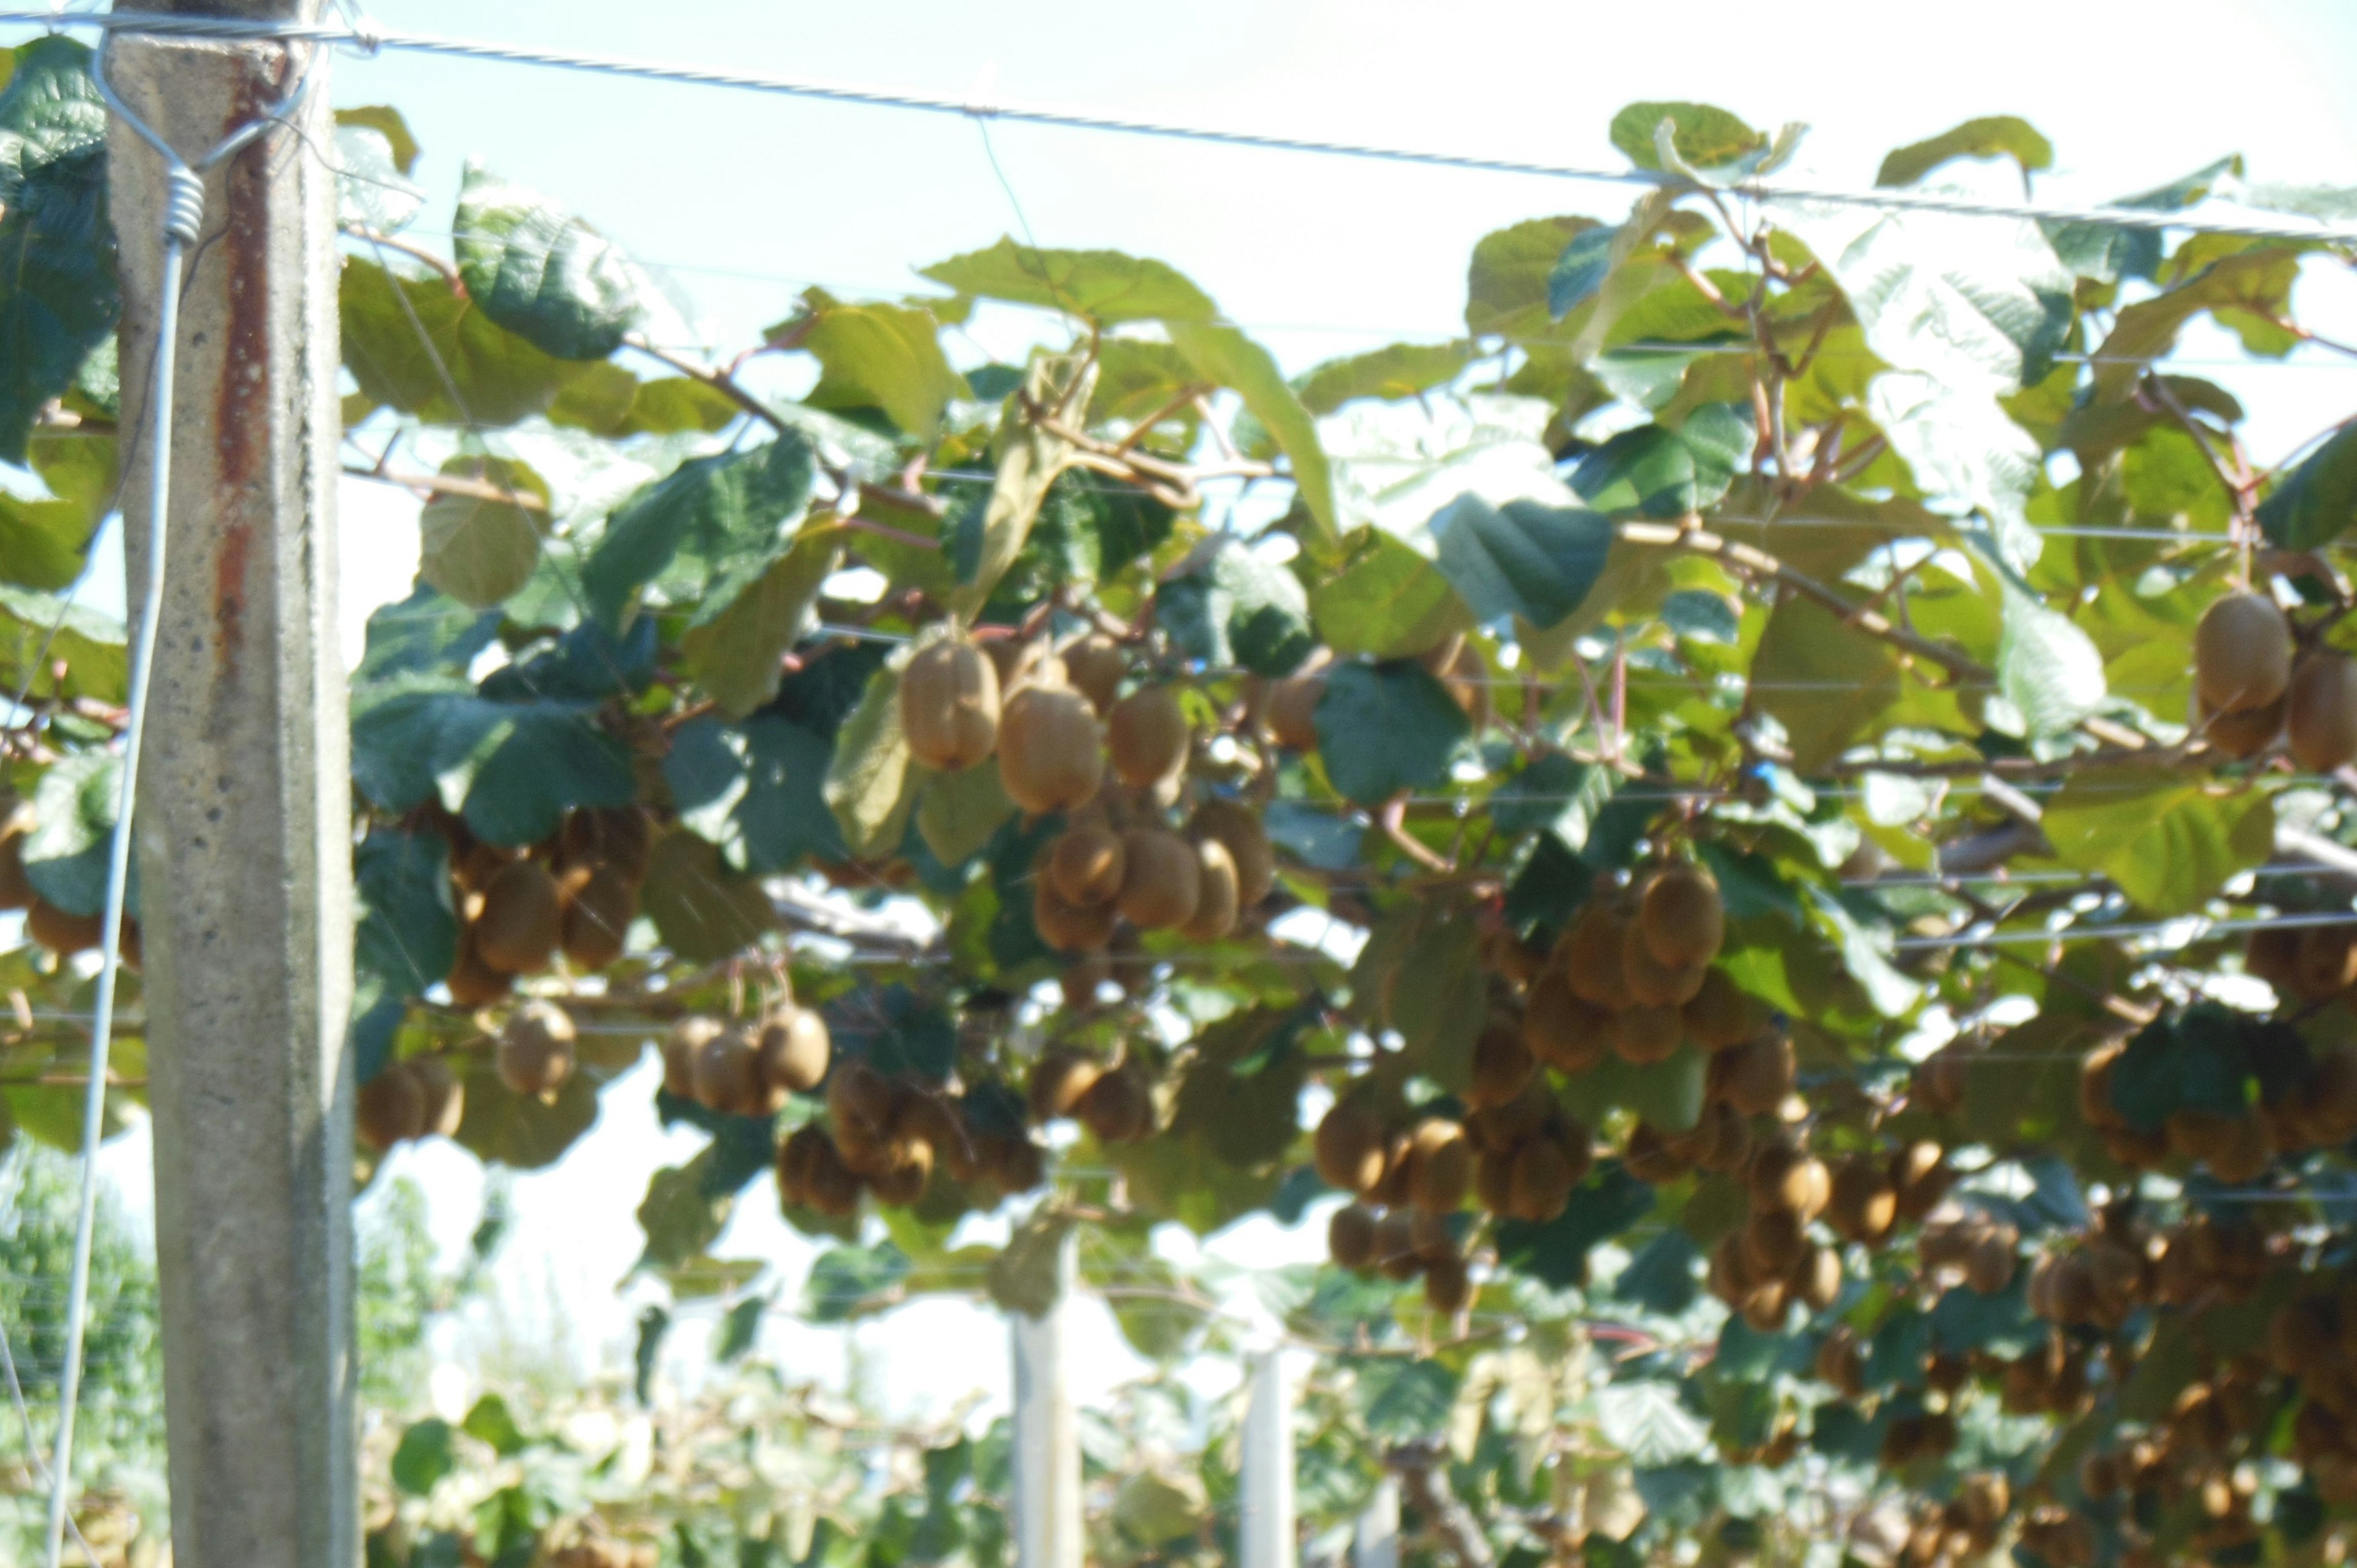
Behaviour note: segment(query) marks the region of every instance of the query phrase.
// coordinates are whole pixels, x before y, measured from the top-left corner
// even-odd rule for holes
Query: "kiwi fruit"
[[[1031,1122],[1042,1123],[1076,1115],[1081,1101],[1104,1070],[1101,1063],[1082,1052],[1065,1047],[1051,1047],[1042,1053],[1031,1071],[1027,1088],[1027,1108]]]
[[[823,1131],[813,1123],[805,1123],[788,1137],[780,1146],[775,1161],[781,1204],[789,1208],[811,1206],[815,1165],[823,1159],[833,1156],[833,1148]]]
[[[1463,1099],[1475,1109],[1504,1106],[1521,1095],[1538,1071],[1535,1058],[1514,1026],[1494,1019],[1475,1039]]]
[[[1092,908],[1108,903],[1119,894],[1125,866],[1122,836],[1103,825],[1084,822],[1061,832],[1050,849],[1044,871],[1061,900],[1077,907]]]
[[[1569,1076],[1585,1072],[1600,1064],[1611,1047],[1614,1015],[1577,996],[1560,968],[1544,969],[1530,984],[1522,1021],[1524,1044],[1540,1062]]]
[[[2126,1125],[2112,1101],[2113,1069],[2125,1050],[2125,1042],[2114,1041],[2090,1051],[2082,1058],[2077,1089],[2078,1103],[2083,1119],[2091,1126],[2100,1129],[2121,1127]]]
[[[1120,915],[1143,930],[1183,926],[1193,917],[1200,897],[1200,864],[1191,845],[1176,834],[1159,828],[1131,829],[1123,835],[1125,868],[1122,886],[1116,901]]]
[[[2018,1265],[2015,1238],[2008,1228],[1994,1229],[1976,1237],[1969,1243],[1964,1261],[1964,1282],[1969,1288],[1981,1294],[1996,1294],[2004,1291],[2013,1280]]]
[[[650,865],[653,835],[651,822],[647,813],[635,805],[614,808],[584,808],[568,814],[558,834],[555,861],[565,870],[610,870],[634,888],[643,884]]]
[[[518,851],[469,837],[463,848],[453,848],[452,877],[463,890],[479,893],[483,891],[497,875],[518,860]]]
[[[990,756],[997,741],[1000,719],[1000,692],[997,670],[988,656],[965,638],[953,636],[929,644],[913,653],[900,677],[899,716],[911,756],[927,767],[947,771],[965,768]]]
[[[1188,824],[1189,837],[1216,840],[1225,847],[1234,864],[1240,910],[1254,908],[1268,895],[1275,880],[1275,862],[1273,848],[1259,816],[1241,803],[1214,798],[1199,803]]]
[[[1615,1014],[1611,1039],[1613,1050],[1631,1065],[1644,1066],[1664,1061],[1677,1051],[1682,1036],[1678,1010],[1671,1006],[1634,1005]]]
[[[784,1104],[786,1091],[765,1081],[759,1047],[747,1031],[729,1027],[706,1041],[697,1054],[694,1066],[695,1099],[709,1109],[725,1113],[757,1117],[775,1114]]]
[[[1477,736],[1488,726],[1492,714],[1489,694],[1489,671],[1478,647],[1461,634],[1422,655],[1418,661],[1437,679],[1469,721],[1472,732]]]
[[[1345,1098],[1338,1101],[1319,1122],[1313,1134],[1313,1163],[1321,1179],[1336,1189],[1363,1196],[1373,1191],[1382,1180],[1386,1164],[1386,1137],[1379,1119],[1362,1100]]]
[[[35,942],[60,958],[94,950],[99,946],[103,929],[102,915],[95,914],[85,916],[70,913],[37,896],[27,908],[26,930]]]
[[[1789,1287],[1783,1280],[1778,1279],[1763,1283],[1746,1295],[1739,1309],[1748,1325],[1757,1332],[1770,1334],[1781,1332],[1787,1319],[1792,1296]]]
[[[1327,685],[1322,675],[1279,678],[1269,682],[1264,717],[1269,734],[1280,746],[1297,751],[1315,751],[1320,745],[1316,715]]]
[[[2242,1186],[2257,1180],[2272,1165],[2274,1155],[2258,1117],[2245,1114],[2230,1120],[2226,1136],[2204,1158],[2211,1174],[2216,1180],[2230,1186]]]
[[[426,1104],[423,1085],[403,1064],[392,1063],[357,1090],[354,1104],[354,1128],[362,1141],[380,1154],[390,1150],[397,1144],[421,1137],[426,1130]]]
[[[1154,1112],[1151,1097],[1141,1075],[1127,1066],[1101,1073],[1081,1099],[1076,1114],[1101,1144],[1113,1144],[1135,1142],[1150,1134],[1154,1128]]]
[[[1419,1258],[1428,1265],[1434,1262],[1456,1258],[1458,1254],[1456,1240],[1446,1215],[1421,1209],[1412,1209],[1409,1214],[1409,1232],[1412,1243]]]
[[[455,951],[453,964],[445,980],[454,1004],[467,1010],[487,1006],[507,996],[512,991],[514,976],[484,964],[477,950],[474,931],[471,927],[463,931]]]
[[[1092,633],[1067,644],[1060,652],[1070,684],[1087,697],[1099,714],[1106,714],[1114,704],[1120,683],[1128,671],[1128,659],[1115,641],[1102,633]]]
[[[1910,1076],[1909,1106],[1937,1115],[1953,1115],[1963,1109],[1965,1090],[1965,1058],[1953,1047],[1943,1047],[1915,1065]]]
[[[1808,1248],[1805,1222],[1790,1211],[1756,1208],[1749,1215],[1740,1234],[1744,1254],[1756,1278],[1786,1278],[1802,1260]]]
[[[2207,714],[2200,732],[2212,748],[2234,760],[2247,759],[2266,749],[2284,730],[2287,708],[2287,700],[2280,697],[2269,704],[2235,713]]]
[[[1024,686],[1006,702],[1000,724],[997,754],[1002,784],[1008,797],[1026,812],[1035,816],[1076,809],[1095,797],[1103,775],[1101,726],[1086,698],[1065,684],[1039,682]]]
[[[606,968],[623,956],[629,927],[637,911],[637,890],[630,879],[618,868],[608,865],[592,870],[565,901],[561,926],[560,946],[568,962],[580,970],[594,972]]]
[[[993,1141],[987,1169],[991,1182],[1003,1194],[1008,1196],[1032,1191],[1043,1186],[1046,1178],[1045,1156],[1039,1146],[1025,1137],[1010,1137]]]
[[[1045,675],[1059,682],[1069,683],[1065,667],[1043,641],[1009,636],[977,636],[976,642],[992,665],[997,680],[1003,720],[1005,704],[1020,688],[1033,683]]]
[[[1759,1021],[1749,998],[1720,969],[1707,968],[1695,993],[1681,1008],[1681,1021],[1684,1035],[1705,1051],[1717,1052],[1743,1043],[1756,1032]]]
[[[1825,1165],[1813,1155],[1781,1144],[1770,1143],[1755,1153],[1747,1172],[1747,1184],[1754,1208],[1794,1214],[1804,1224],[1824,1212],[1830,1204],[1832,1177]]]
[[[905,1208],[917,1202],[922,1196],[931,1176],[933,1161],[931,1150],[924,1144],[911,1146],[904,1159],[867,1176],[868,1186],[879,1203],[889,1207]]]
[[[1616,1012],[1634,1004],[1626,983],[1624,957],[1627,924],[1605,900],[1593,900],[1572,923],[1562,941],[1559,962],[1568,983],[1580,999]]]
[[[1384,1142],[1384,1168],[1382,1176],[1372,1189],[1365,1195],[1371,1201],[1386,1208],[1405,1208],[1410,1204],[1411,1184],[1414,1173],[1414,1141],[1409,1129],[1402,1128],[1387,1133]]]
[[[562,938],[563,912],[560,889],[547,869],[535,860],[515,860],[499,872],[483,889],[482,909],[473,927],[476,951],[487,967],[511,974],[533,974],[549,967]]]
[[[1897,1193],[1882,1163],[1859,1154],[1845,1160],[1833,1171],[1824,1218],[1829,1227],[1845,1240],[1874,1247],[1885,1240],[1897,1220]]]
[[[823,1140],[820,1152],[812,1159],[805,1198],[810,1208],[829,1218],[843,1219],[856,1214],[863,1186],[862,1178],[843,1160],[839,1147],[831,1140]]]
[[[1919,1223],[1935,1208],[1947,1193],[1953,1176],[1941,1145],[1928,1141],[1917,1141],[1905,1145],[1894,1155],[1888,1173],[1899,1218]]]
[[[1113,903],[1087,907],[1070,903],[1059,894],[1052,880],[1044,871],[1034,877],[1032,911],[1035,928],[1043,941],[1053,950],[1070,953],[1094,953],[1106,948],[1114,937],[1120,912]]]
[[[570,1015],[554,1003],[535,1000],[520,1004],[509,1016],[497,1040],[496,1067],[502,1082],[513,1092],[526,1097],[554,1094],[569,1079],[575,1065],[576,1032]]]
[[[1475,1159],[1473,1188],[1475,1201],[1484,1209],[1497,1215],[1509,1215],[1512,1208],[1512,1171],[1515,1153],[1510,1149],[1483,1149]]]
[[[1377,1222],[1373,1214],[1361,1206],[1354,1203],[1340,1207],[1329,1219],[1328,1235],[1329,1259],[1338,1266],[1363,1273],[1375,1260],[1377,1241]]]
[[[891,1082],[865,1062],[854,1059],[839,1063],[827,1080],[825,1100],[839,1149],[847,1138],[879,1139],[889,1125],[896,1098]]]
[[[1834,1249],[1810,1242],[1788,1274],[1787,1283],[1794,1297],[1812,1312],[1821,1312],[1832,1307],[1840,1297],[1844,1276],[1840,1255]]]
[[[1660,1186],[1680,1180],[1693,1169],[1690,1163],[1677,1155],[1663,1134],[1651,1124],[1641,1121],[1631,1127],[1622,1153],[1622,1162],[1631,1174],[1652,1186]]]
[[[1432,1213],[1447,1213],[1461,1208],[1471,1182],[1473,1153],[1460,1122],[1431,1116],[1418,1122],[1409,1133],[1407,1198],[1412,1207]]]
[[[1706,964],[1674,969],[1658,962],[1639,924],[1631,923],[1625,933],[1623,948],[1624,984],[1638,1004],[1681,1008],[1696,995],[1709,970]]]
[[[1846,1398],[1857,1399],[1865,1394],[1865,1350],[1854,1329],[1839,1325],[1821,1340],[1814,1358],[1815,1377]]]
[[[2287,727],[2289,751],[2304,769],[2325,774],[2357,758],[2357,661],[2337,651],[2320,650],[2302,660],[2291,678],[2288,693]]]
[[[1177,773],[1186,761],[1190,730],[1177,690],[1164,683],[1143,686],[1114,704],[1106,718],[1106,743],[1114,773],[1125,786],[1146,789]]]
[[[1742,1116],[1722,1101],[1706,1102],[1697,1121],[1693,1162],[1701,1168],[1716,1173],[1732,1174],[1747,1167],[1753,1152],[1749,1126]]]
[[[1452,1316],[1463,1310],[1470,1301],[1471,1288],[1466,1262],[1453,1255],[1431,1260],[1425,1264],[1424,1292],[1428,1305],[1434,1312]]]
[[[941,1096],[922,1089],[911,1088],[896,1101],[889,1134],[894,1143],[904,1147],[921,1144],[952,1180],[963,1183],[974,1179],[979,1170],[979,1159],[974,1144],[957,1112]]]
[[[2249,932],[2243,962],[2246,973],[2266,982],[2280,994],[2288,994],[2298,990],[2300,930],[2272,926]]]
[[[1563,1213],[1577,1180],[1564,1149],[1553,1139],[1538,1138],[1523,1143],[1512,1157],[1507,1213],[1516,1219],[1535,1223],[1550,1222]]]
[[[1797,1059],[1790,1037],[1770,1034],[1718,1053],[1710,1061],[1718,1096],[1746,1116],[1773,1114],[1793,1089],[1797,1079]]]
[[[815,1089],[825,1077],[831,1058],[831,1033],[823,1016],[815,1011],[787,1001],[770,1009],[760,1021],[755,1043],[763,1080],[773,1089],[792,1093],[806,1093]]]
[[[1239,880],[1235,863],[1223,843],[1214,837],[1191,841],[1198,868],[1198,898],[1193,914],[1178,928],[1180,935],[1193,941],[1214,941],[1227,936],[1235,927],[1240,907]]]
[[[715,1018],[698,1015],[679,1020],[667,1034],[662,1046],[664,1091],[681,1100],[695,1099],[695,1064],[705,1046],[723,1032],[726,1026]]]
[[[1373,1264],[1385,1278],[1401,1283],[1415,1277],[1423,1268],[1424,1262],[1415,1247],[1410,1213],[1405,1209],[1393,1208],[1384,1213],[1376,1224]]]
[[[1717,955],[1724,940],[1724,908],[1714,878],[1696,865],[1677,865],[1662,870],[1648,880],[1641,896],[1635,924],[1654,958],[1665,969],[1681,970],[1706,964]]]
[[[33,823],[31,807],[19,801],[0,824],[0,909],[24,909],[29,908],[36,896],[28,878],[23,857],[23,848]]]
[[[2278,1309],[2269,1322],[2268,1355],[2276,1370],[2286,1377],[2309,1377],[2327,1371],[2341,1359],[2338,1317],[2332,1299],[2319,1295],[2296,1297]]]
[[[437,1055],[416,1058],[404,1065],[418,1086],[423,1099],[424,1111],[422,1136],[455,1137],[464,1118],[465,1098],[463,1083],[442,1057]]]
[[[2272,599],[2257,593],[2242,592],[2226,595],[2210,604],[2197,626],[2194,642],[2195,683],[2201,702],[2212,712],[2231,713],[2266,706],[2283,695],[2293,676],[2291,631],[2288,621]]]

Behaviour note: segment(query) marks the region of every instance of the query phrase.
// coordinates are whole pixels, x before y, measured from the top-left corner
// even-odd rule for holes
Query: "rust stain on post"
[[[214,504],[221,522],[217,549],[214,606],[221,676],[235,675],[242,646],[252,525],[242,520],[248,492],[268,462],[271,407],[269,252],[271,224],[268,152],[258,146],[236,156],[227,173],[227,215],[214,263],[222,269],[228,318],[215,402]],[[243,124],[276,96],[264,83],[247,77],[240,85],[224,126]]]

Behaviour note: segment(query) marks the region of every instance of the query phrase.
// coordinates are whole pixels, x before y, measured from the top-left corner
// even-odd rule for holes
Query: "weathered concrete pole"
[[[1295,1498],[1295,1453],[1292,1377],[1286,1350],[1279,1347],[1255,1354],[1249,1362],[1249,1395],[1241,1456],[1240,1562],[1243,1568],[1295,1568],[1298,1561]]]
[[[333,177],[316,151],[332,145],[328,91],[319,81],[295,118],[208,176],[205,220],[180,315],[167,581],[160,607],[140,603],[147,540],[125,529],[135,613],[162,616],[137,822],[174,1554],[178,1568],[348,1568],[360,1561],[350,1240],[350,1068],[345,1051],[351,940],[347,713],[335,606],[339,350]],[[111,46],[107,74],[126,102],[184,156],[198,156],[282,98],[315,46],[122,37]],[[113,208],[122,252],[124,429],[144,422],[157,303],[164,164],[119,121],[109,133]],[[317,0],[121,0],[116,8],[292,22],[317,20]],[[123,511],[143,519],[153,475],[144,450],[133,455]]]
[[[1078,1419],[1070,1378],[1069,1321],[1077,1281],[1076,1236],[1067,1234],[1058,1254],[1059,1289],[1056,1304],[1039,1318],[1020,1312],[1010,1313],[1014,1390],[1014,1519],[1017,1568],[1082,1568],[1085,1552]]]

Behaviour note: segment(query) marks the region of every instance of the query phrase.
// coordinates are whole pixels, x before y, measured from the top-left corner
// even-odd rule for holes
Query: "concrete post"
[[[1070,1319],[1076,1280],[1076,1235],[1067,1233],[1059,1254],[1060,1292],[1056,1305],[1040,1318],[1018,1313],[1010,1316],[1014,1382],[1014,1502],[1018,1568],[1083,1568],[1084,1548],[1081,1459],[1076,1411],[1069,1377]]]
[[[333,177],[314,149],[330,145],[329,93],[319,81],[299,114],[301,134],[278,130],[213,172],[180,320],[167,580],[161,606],[132,606],[162,618],[137,827],[174,1552],[178,1568],[345,1568],[361,1561],[350,1262],[351,1087],[344,1045],[350,981],[350,793],[345,687],[335,610],[339,348]],[[108,75],[131,107],[185,155],[199,155],[277,101],[307,61],[308,46],[124,38],[113,43]],[[121,340],[126,431],[145,420],[158,283],[164,169],[155,154],[120,122],[111,129],[110,172],[125,304]],[[271,20],[317,20],[317,0],[153,0],[116,7]],[[125,516],[144,517],[152,475],[129,441]],[[131,585],[145,579],[145,537],[126,528]]]
[[[1355,1526],[1351,1556],[1351,1568],[1399,1568],[1400,1497],[1397,1481],[1388,1476],[1380,1482]]]
[[[1241,1486],[1240,1553],[1242,1568],[1297,1568],[1295,1494],[1295,1457],[1290,1371],[1285,1351],[1280,1348],[1257,1353],[1250,1362],[1251,1387],[1243,1439]]]

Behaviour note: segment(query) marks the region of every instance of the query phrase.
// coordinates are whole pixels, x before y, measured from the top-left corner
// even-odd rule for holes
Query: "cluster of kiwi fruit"
[[[2233,758],[2249,758],[2270,747],[2280,735],[2300,767],[2313,772],[2326,772],[2357,759],[2357,660],[2323,644],[2300,652],[2292,625],[2275,601],[2264,593],[2244,591],[2222,596],[2206,609],[2195,630],[2194,664],[2197,726],[2212,746]]]
[[[0,910],[24,910],[27,934],[37,944],[61,958],[98,949],[104,931],[102,914],[75,915],[41,897],[33,886],[24,864],[23,850],[36,822],[32,802],[17,800],[0,816]],[[121,931],[120,951],[123,961],[135,970],[142,959],[140,927],[137,920],[126,913]]]
[[[2083,1057],[2078,1093],[2082,1116],[2100,1135],[2110,1157],[2135,1170],[2157,1170],[2177,1159],[2200,1164],[2221,1182],[2238,1186],[2257,1180],[2282,1156],[2341,1146],[2357,1134],[2357,1046],[2336,1041],[2311,1046],[2309,1071],[2297,1090],[2236,1113],[2180,1107],[2158,1129],[2135,1128],[2113,1103],[2113,1081],[2126,1043],[2110,1041]],[[2274,931],[2254,936],[2301,936],[2308,933]],[[2314,928],[2318,931],[2338,933],[2340,928]],[[2282,980],[2265,974],[2280,987]]]
[[[1114,1145],[1139,1142],[1152,1135],[1158,1124],[1151,1076],[1141,1057],[1127,1053],[1110,1064],[1085,1051],[1071,1047],[1049,1047],[1032,1066],[1027,1083],[1027,1107],[1029,1122],[1039,1126],[1063,1120],[1078,1121],[1101,1144]]]
[[[619,959],[649,867],[653,835],[651,821],[639,807],[576,809],[549,840],[519,852],[473,836],[460,818],[446,817],[441,824],[451,843],[451,874],[462,926],[454,962],[446,981],[455,1004],[469,1009],[490,1005],[511,994],[517,978],[547,971],[561,953],[570,968],[586,972],[601,970]]]
[[[1689,1040],[1712,1054],[1733,1049],[1753,1039],[1759,1025],[1744,994],[1714,962],[1725,939],[1725,912],[1716,882],[1700,865],[1674,862],[1633,881],[1626,889],[1605,883],[1567,927],[1551,953],[1525,975],[1523,1023],[1525,1040],[1540,1061],[1566,1073],[1580,1073],[1598,1065],[1609,1052],[1640,1067],[1665,1060]]]
[[[808,1208],[828,1217],[845,1218],[856,1212],[862,1192],[872,1192],[879,1203],[900,1208],[919,1201],[938,1172],[955,1182],[988,1181],[1002,1196],[1032,1189],[1044,1180],[1043,1155],[1035,1144],[1018,1133],[984,1131],[971,1123],[960,1099],[904,1075],[882,1073],[864,1060],[840,1060],[824,1079],[825,1126],[812,1122],[796,1129],[779,1149],[776,1170],[781,1200],[788,1208]]]
[[[2001,1470],[1976,1470],[1959,1478],[1953,1496],[1944,1503],[1927,1499],[1919,1504],[1897,1558],[1905,1568],[1943,1568],[1986,1557],[1998,1547],[2014,1502],[2011,1483]]]
[[[1070,824],[1044,849],[1033,878],[1034,924],[1049,946],[1065,953],[1101,953],[1124,922],[1135,930],[1168,930],[1197,942],[1225,938],[1267,894],[1275,877],[1274,852],[1255,813],[1235,801],[1206,797],[1177,831],[1169,821],[1185,782],[1194,738],[1178,686],[1151,679],[1123,693],[1131,668],[1119,644],[1098,633],[1072,639],[1058,649],[1008,638],[973,641],[954,629],[917,650],[899,678],[900,721],[913,757],[944,771],[974,767],[995,756],[1006,795],[1030,816],[1063,813]]]
[[[440,1056],[425,1056],[392,1063],[356,1091],[355,1125],[359,1137],[376,1152],[385,1153],[399,1144],[428,1136],[455,1136],[465,1112],[464,1083]]]
[[[691,1100],[718,1113],[767,1118],[783,1110],[791,1094],[810,1094],[826,1079],[833,1055],[831,1035],[823,1015],[787,998],[770,1004],[748,1025],[695,1015],[675,1023],[663,1042],[664,1090],[677,1098]]]
[[[551,1568],[657,1568],[661,1553],[651,1542],[625,1542],[604,1538],[588,1538],[553,1552],[547,1559]]]
[[[1832,1202],[1833,1178],[1829,1167],[1794,1136],[1780,1131],[1749,1146],[1739,1164],[1726,1167],[1741,1173],[1747,1204],[1746,1219],[1714,1244],[1706,1278],[1710,1292],[1757,1329],[1781,1330],[1795,1301],[1813,1313],[1831,1308],[1840,1294],[1845,1273],[1839,1250],[1813,1230]],[[1714,1136],[1703,1157],[1717,1160],[1722,1136]],[[1697,1129],[1723,1124],[1718,1115],[1706,1115]],[[1739,1129],[1739,1118],[1723,1123]]]

